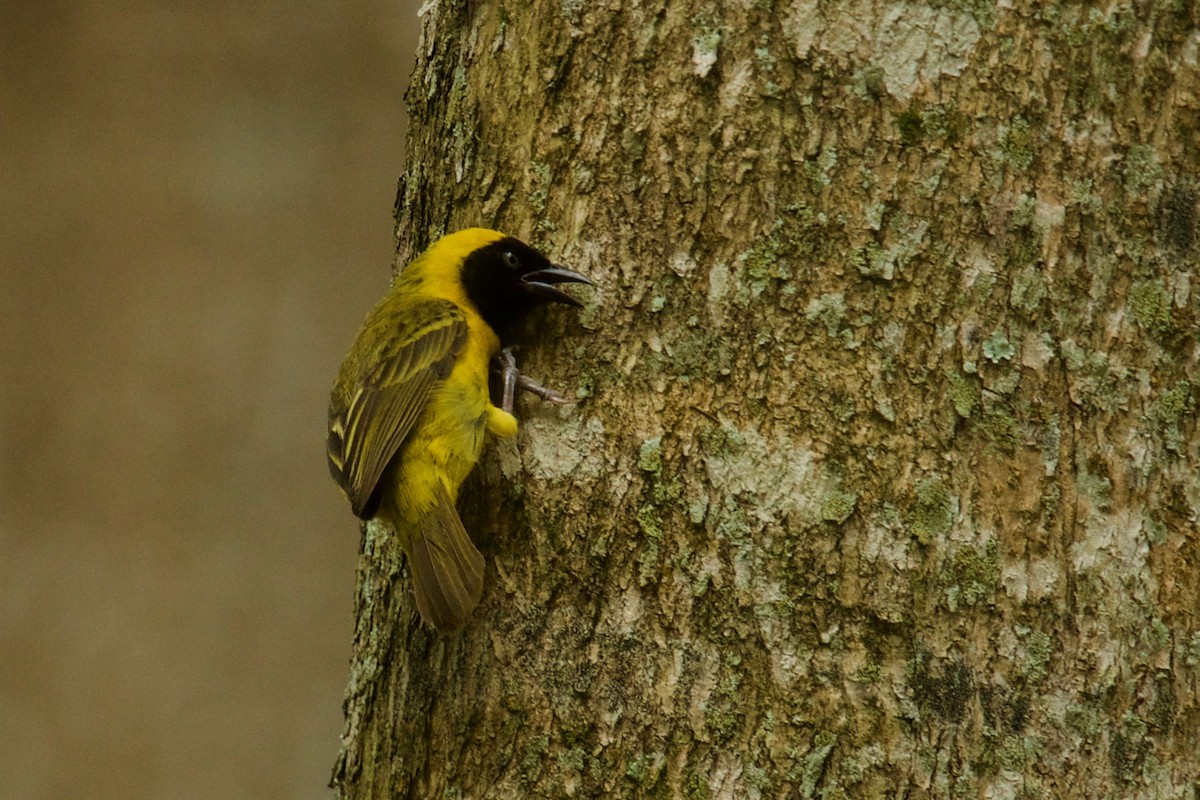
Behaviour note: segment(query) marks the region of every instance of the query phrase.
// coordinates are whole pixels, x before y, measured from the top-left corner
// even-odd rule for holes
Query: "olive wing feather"
[[[407,304],[396,310],[375,311],[351,351],[360,355],[347,359],[331,396],[327,444],[329,469],[359,518],[368,518],[373,512],[371,500],[381,474],[402,445],[424,407],[432,389],[447,377],[467,337],[467,326],[462,311],[449,301],[431,300]],[[363,338],[373,335],[380,340],[375,347],[362,348]]]

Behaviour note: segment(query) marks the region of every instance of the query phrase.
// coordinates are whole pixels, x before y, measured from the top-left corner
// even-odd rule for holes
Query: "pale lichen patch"
[[[748,495],[757,499],[753,512],[761,522],[768,522],[794,512],[807,520],[819,519],[822,498],[825,494],[827,481],[818,473],[813,452],[797,441],[768,441],[753,430],[737,431],[742,443],[740,447],[709,455],[705,462],[711,484],[728,496]]]
[[[750,59],[742,59],[731,65],[724,80],[718,90],[719,103],[724,112],[728,114],[738,107],[744,95],[751,91],[753,85],[754,65]],[[729,127],[725,131],[725,135],[732,135],[735,129],[734,125]]]
[[[817,0],[798,0],[788,4],[781,17],[781,29],[791,45],[794,56],[797,60],[805,60],[817,37],[824,28],[824,20],[820,12]]]
[[[599,418],[578,416],[565,420],[553,415],[528,418],[522,422],[523,435],[522,440],[526,470],[550,483],[572,476],[576,481],[586,476],[590,480],[598,479],[604,470],[604,462],[600,455],[604,450],[605,427]],[[507,477],[514,463],[505,461],[502,454],[502,467]]]
[[[709,315],[715,326],[723,325],[725,313],[725,298],[730,290],[730,270],[724,262],[717,262],[710,268],[708,276],[708,286],[707,303]]]
[[[844,4],[834,19],[829,20],[817,47],[839,57],[859,57],[865,47],[874,55],[869,60],[883,70],[883,82],[888,93],[901,100],[907,100],[917,92],[923,83],[933,83],[943,76],[961,75],[981,36],[981,29],[972,15],[966,11],[950,8],[935,8],[927,4],[899,4],[879,12],[869,10],[865,2]],[[879,18],[873,30],[863,25],[861,19]]]
[[[702,33],[693,40],[692,62],[694,74],[701,78],[707,77],[718,58],[719,48],[721,37],[720,32],[716,30],[710,30]]]
[[[1140,585],[1145,589],[1153,580],[1146,570],[1149,553],[1149,544],[1144,534],[1144,513],[1142,509],[1135,508],[1109,514],[1095,512],[1090,514],[1083,529],[1083,537],[1071,546],[1072,565],[1079,572],[1088,572],[1100,569],[1107,563],[1120,564],[1120,574],[1141,577]],[[1114,597],[1113,602],[1124,602],[1130,599],[1127,595],[1118,600]]]
[[[1032,330],[1026,333],[1021,349],[1021,365],[1031,369],[1041,373],[1056,355],[1052,340],[1049,334]]]
[[[1063,569],[1057,561],[1047,558],[1031,558],[1027,560],[1005,562],[1001,567],[1000,582],[1008,596],[1019,603],[1034,602],[1051,598],[1056,594],[1063,578]]]

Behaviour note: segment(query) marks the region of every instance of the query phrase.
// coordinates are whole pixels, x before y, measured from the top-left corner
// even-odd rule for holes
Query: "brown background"
[[[0,447],[0,798],[323,798],[342,723],[340,706],[349,650],[357,528],[325,472],[322,441],[327,387],[356,326],[389,277],[394,182],[402,166],[402,92],[415,39],[416,13],[382,0],[323,3],[268,0],[198,4],[71,2],[8,4],[0,24]]]

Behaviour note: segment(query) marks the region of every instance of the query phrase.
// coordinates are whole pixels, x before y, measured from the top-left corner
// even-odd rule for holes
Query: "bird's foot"
[[[569,399],[522,374],[516,365],[516,361],[511,348],[505,348],[496,358],[497,368],[502,380],[502,397],[501,408],[511,414],[516,392],[519,389],[535,395],[544,401],[559,405],[570,405],[578,401]]]

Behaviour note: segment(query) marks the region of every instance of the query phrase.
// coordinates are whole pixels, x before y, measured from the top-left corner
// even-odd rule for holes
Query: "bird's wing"
[[[446,378],[467,337],[467,325],[461,310],[450,301],[430,300],[407,304],[377,328],[387,332],[385,341],[350,366],[351,374],[341,376],[331,398],[327,446],[330,472],[349,500],[354,513],[362,519],[373,515],[371,499],[380,476],[411,430],[435,385]]]

